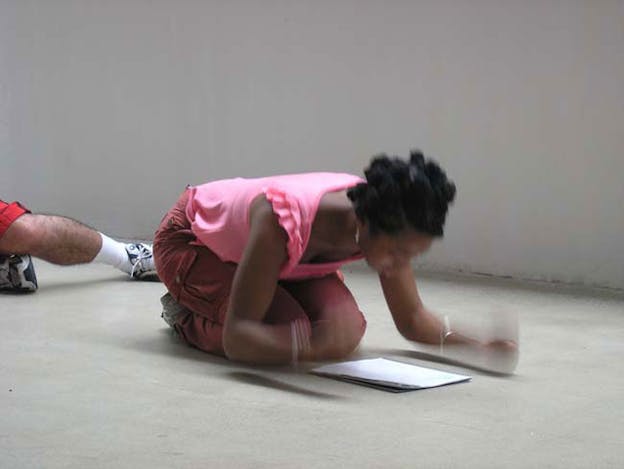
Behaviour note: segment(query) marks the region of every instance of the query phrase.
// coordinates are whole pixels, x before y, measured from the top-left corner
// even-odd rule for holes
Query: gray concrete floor
[[[616,292],[580,292],[574,288],[519,284],[500,280],[422,275],[418,283],[424,300],[433,309],[463,318],[476,317],[496,304],[515,309],[521,316],[521,357],[515,376],[501,377],[460,366],[428,360],[395,332],[374,275],[355,269],[346,278],[368,319],[368,330],[356,357],[385,357],[472,375],[473,381],[434,389],[394,394],[284,369],[243,367],[187,347],[172,336],[160,318],[159,297],[164,291],[162,284],[131,281],[109,267],[96,265],[62,268],[36,262],[41,289],[33,295],[0,295],[0,397],[0,468],[294,468],[351,467],[382,468],[413,467],[436,468],[581,468],[624,467],[624,407],[622,402],[624,379],[624,294]]]

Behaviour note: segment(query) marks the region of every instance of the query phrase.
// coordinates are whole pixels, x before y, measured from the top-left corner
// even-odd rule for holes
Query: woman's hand
[[[480,342],[473,339],[468,339],[456,333],[449,335],[449,343],[444,345],[440,352],[443,357],[474,367],[497,373],[506,374],[512,374],[517,365],[519,356],[519,350],[517,342],[513,340],[498,339],[485,342]]]
[[[517,342],[512,340],[493,340],[484,345],[483,356],[485,364],[484,368],[500,373],[509,374],[514,371],[517,365],[519,357],[519,350]]]

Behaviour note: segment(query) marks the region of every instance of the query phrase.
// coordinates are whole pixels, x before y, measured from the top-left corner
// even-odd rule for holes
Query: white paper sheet
[[[322,366],[311,370],[312,373],[344,380],[350,382],[361,384],[396,392],[436,387],[471,380],[470,376],[455,374],[381,358],[375,358],[337,363]]]

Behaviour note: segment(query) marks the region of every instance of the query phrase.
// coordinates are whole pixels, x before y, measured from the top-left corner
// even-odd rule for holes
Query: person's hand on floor
[[[452,332],[447,343],[441,350],[444,357],[479,368],[498,373],[507,374],[513,373],[518,363],[519,357],[519,327],[517,314],[503,309],[499,309],[490,313],[486,324],[483,330],[479,331],[479,339],[469,339],[470,334],[451,328]]]
[[[501,373],[509,374],[513,372],[517,365],[519,357],[519,351],[518,342],[511,340],[497,340],[499,339],[488,342],[484,347],[483,356],[484,368]]]

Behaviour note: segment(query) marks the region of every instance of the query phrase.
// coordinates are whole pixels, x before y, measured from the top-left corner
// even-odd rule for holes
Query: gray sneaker
[[[31,256],[27,255],[0,255],[0,291],[19,292],[33,292],[37,290],[38,286],[34,267]]]
[[[126,250],[130,263],[132,267],[129,273],[131,277],[136,279],[157,278],[157,274],[152,251],[152,246],[148,244],[138,243],[126,244]]]
[[[187,309],[175,301],[168,291],[166,294],[162,296],[160,300],[163,307],[163,310],[161,316],[168,325],[173,328],[176,322],[178,317],[183,313],[188,311]]]

